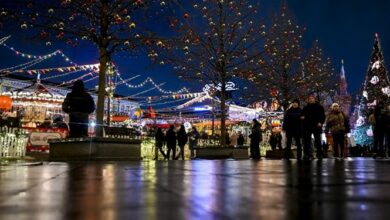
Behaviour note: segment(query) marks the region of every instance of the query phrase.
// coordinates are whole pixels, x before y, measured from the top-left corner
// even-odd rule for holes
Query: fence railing
[[[26,152],[26,145],[28,141],[28,136],[27,132],[18,128],[17,128],[0,127],[0,158],[20,157],[24,157]]]

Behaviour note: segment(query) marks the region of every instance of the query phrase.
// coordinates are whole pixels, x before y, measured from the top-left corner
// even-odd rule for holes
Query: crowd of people
[[[165,134],[161,128],[158,128],[155,134],[155,155],[154,160],[157,160],[159,152],[162,154],[165,160],[176,160],[180,158],[183,160],[185,159],[184,154],[185,150],[185,146],[188,142],[188,144],[190,151],[190,157],[193,158],[195,157],[195,150],[197,146],[200,135],[196,128],[192,127],[190,132],[186,132],[184,125],[181,125],[179,130],[175,131],[174,125],[171,125],[169,129],[167,130]],[[178,155],[176,155],[176,149],[178,145],[180,151]],[[163,146],[166,145],[167,147],[167,152],[164,152]]]
[[[291,156],[291,150],[292,140],[294,139],[297,149],[297,160],[308,160],[313,158],[312,153],[312,145],[313,141],[312,137],[314,137],[314,146],[316,150],[316,158],[321,159],[325,156],[323,150],[323,145],[321,141],[321,135],[325,127],[325,134],[331,133],[333,144],[334,157],[342,159],[344,158],[345,140],[346,136],[350,131],[349,121],[348,117],[340,108],[339,104],[335,103],[331,104],[331,110],[326,116],[324,108],[316,99],[315,95],[309,95],[306,106],[302,108],[300,106],[300,101],[297,99],[293,100],[291,106],[287,111],[284,118],[282,128],[286,134],[286,145],[284,157],[288,160]],[[302,139],[303,141],[303,153],[302,150]]]

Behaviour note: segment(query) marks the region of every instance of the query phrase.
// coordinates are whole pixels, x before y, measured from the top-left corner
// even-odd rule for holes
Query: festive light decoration
[[[72,65],[76,65],[73,61],[60,50],[57,50],[51,53],[44,55],[37,55],[25,53],[18,50],[14,49],[15,48],[7,45],[8,44],[3,43],[1,44],[0,42],[0,44],[14,52],[15,54],[24,58],[31,59],[43,58],[46,59],[54,57],[52,56],[60,55],[64,60]]]
[[[148,103],[140,103],[141,106],[155,106],[164,105],[176,103],[185,101],[189,99],[190,98],[184,98],[186,99],[175,100],[162,102]]]
[[[99,64],[93,64],[89,65],[81,65],[65,67],[47,68],[41,69],[37,69],[23,70],[26,72],[31,75],[36,74],[45,74],[52,71],[57,71],[61,72],[70,71],[75,71],[79,70],[80,71],[87,70],[98,71],[99,69]]]
[[[120,85],[125,84],[127,87],[131,89],[135,89],[143,87],[148,83],[151,83],[155,88],[156,89],[162,93],[167,94],[174,94],[186,92],[189,92],[187,88],[185,88],[185,87],[177,91],[173,91],[165,90],[161,88],[161,84],[156,84],[153,79],[149,77],[145,79],[142,83],[134,85],[129,83],[125,80],[124,80],[119,72],[116,72],[117,75],[120,81],[119,83]],[[134,96],[136,96],[135,94]]]
[[[0,95],[0,109],[2,110],[9,111],[11,109],[12,105],[12,100],[10,96]]]
[[[358,110],[358,114],[357,121],[355,121],[355,128],[353,132],[353,135],[357,144],[366,145],[373,143],[373,139],[371,135],[370,126],[368,123],[368,117],[372,112],[376,105],[380,102],[386,104],[390,103],[389,97],[390,93],[390,83],[388,77],[388,73],[386,68],[384,65],[384,58],[380,43],[379,36],[378,34],[375,34],[373,49],[368,67],[366,79],[364,83],[363,93],[359,103]]]

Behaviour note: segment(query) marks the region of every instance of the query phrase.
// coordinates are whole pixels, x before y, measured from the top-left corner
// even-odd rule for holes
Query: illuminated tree
[[[263,94],[267,97],[270,94],[276,98],[285,108],[289,100],[293,99],[297,91],[297,83],[301,76],[301,68],[302,56],[304,51],[301,45],[302,43],[302,38],[305,30],[306,29],[296,24],[289,12],[285,4],[281,8],[279,13],[273,17],[271,27],[267,32],[266,41],[264,45],[265,53],[263,59],[259,61],[261,66],[260,71],[255,75],[256,79],[254,82],[257,86],[264,89],[269,92]]]
[[[107,69],[109,64],[112,60],[115,53],[123,51],[134,54],[146,52],[146,47],[151,46],[155,46],[158,42],[150,32],[148,26],[147,21],[152,19],[157,13],[163,11],[166,6],[165,1],[121,0],[70,0],[52,1],[31,0],[27,1],[19,1],[12,6],[14,10],[20,8],[19,19],[21,29],[25,29],[28,34],[33,34],[40,39],[45,41],[48,47],[55,41],[62,41],[71,46],[76,46],[83,42],[94,44],[98,52],[98,58],[100,66],[99,73],[99,82],[98,97],[96,115],[98,126],[103,124],[104,108],[104,100],[106,87],[105,82]],[[102,135],[102,128],[99,126],[96,132],[98,137]]]
[[[319,101],[324,100],[328,96],[334,97],[338,85],[338,81],[330,58],[326,58],[323,54],[322,50],[319,45],[318,41],[315,41],[302,62],[302,75],[298,83],[300,87],[299,91],[300,97],[306,97],[310,94],[316,94]]]
[[[248,78],[252,79],[258,68],[257,64],[261,61],[261,57],[265,25],[259,22],[257,5],[252,5],[244,0],[211,0],[209,1],[194,1],[193,8],[190,13],[185,11],[179,17],[171,19],[170,26],[180,34],[179,40],[172,41],[169,47],[169,52],[166,58],[168,62],[174,64],[174,69],[182,78],[204,84],[211,84],[220,89],[219,93],[219,97],[221,117],[221,142],[223,147],[225,144],[225,128],[227,93],[226,86],[229,81],[245,74]]]
[[[360,101],[358,108],[358,116],[355,125],[354,136],[357,144],[363,144],[372,143],[372,131],[368,122],[368,117],[371,112],[379,102],[383,102],[385,105],[389,103],[390,91],[390,86],[387,69],[385,63],[383,53],[381,48],[378,34],[375,34],[374,44],[367,72],[366,78],[364,83],[362,95]]]

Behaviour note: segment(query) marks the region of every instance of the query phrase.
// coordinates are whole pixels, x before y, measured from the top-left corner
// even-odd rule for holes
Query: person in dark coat
[[[198,141],[200,137],[200,135],[196,128],[197,127],[193,127],[191,132],[189,134],[189,141],[190,155],[191,159],[195,157],[195,149],[196,149],[198,145]]]
[[[241,131],[238,132],[237,145],[239,147],[243,147],[245,140],[245,139]]]
[[[340,157],[342,159],[344,158],[345,138],[346,134],[350,132],[349,120],[347,116],[341,111],[338,103],[333,103],[331,107],[331,111],[327,116],[325,133],[328,133],[330,131],[331,134],[333,139],[333,143],[334,157],[336,158]]]
[[[323,154],[322,150],[321,139],[322,127],[325,121],[325,113],[324,109],[320,103],[316,101],[315,95],[310,95],[308,98],[308,104],[303,108],[302,113],[303,126],[304,148],[304,159],[310,159],[311,155],[311,137],[313,134],[314,138],[315,145],[317,152],[317,158],[322,160]]]
[[[385,127],[386,129],[385,120],[386,110],[383,102],[380,101],[375,107],[373,115],[374,117],[373,133],[374,137],[374,145],[373,149],[375,154],[374,153],[374,157],[375,159],[378,155],[380,157],[384,157],[385,155],[384,151],[384,147]]]
[[[179,158],[181,155],[182,160],[184,160],[184,147],[185,145],[188,141],[188,136],[185,130],[184,124],[183,126],[182,124],[177,134],[177,139],[180,150],[180,152],[178,156]]]
[[[158,160],[158,151],[160,151],[164,158],[165,160],[167,156],[166,155],[162,148],[164,148],[163,147],[165,140],[165,136],[161,128],[158,128],[156,133],[155,136],[155,155],[154,160]]]
[[[260,127],[260,123],[255,119],[253,119],[253,126],[251,132],[251,133],[249,136],[251,140],[250,141],[250,146],[251,158],[256,159],[260,159],[260,152],[259,145],[262,140],[261,130]]]
[[[68,93],[62,105],[62,108],[64,112],[69,114],[69,123],[70,133],[69,137],[88,137],[88,125],[89,121],[88,119],[88,115],[94,112],[95,108],[95,104],[93,99],[90,94],[86,92],[84,88],[84,84],[80,79],[74,82],[72,90],[70,93]]]
[[[275,151],[276,149],[277,148],[281,150],[282,150],[282,143],[281,145],[282,136],[280,132],[276,131],[277,132],[272,131],[272,133],[269,139],[269,143],[271,146],[272,151]]]
[[[297,148],[297,159],[300,160],[302,159],[302,147],[301,143],[302,133],[302,122],[301,120],[302,110],[300,107],[300,103],[298,99],[294,99],[292,103],[290,108],[287,111],[284,117],[282,129],[285,131],[286,135],[286,146],[284,158],[289,159],[291,154],[291,147],[292,141],[294,138]]]
[[[55,128],[62,128],[68,130],[69,130],[69,128],[67,124],[63,121],[63,117],[62,116],[58,116],[54,118],[53,121],[52,127]]]
[[[175,160],[176,158],[176,147],[177,141],[176,132],[174,131],[174,127],[175,126],[171,125],[166,134],[166,141],[168,150],[167,155],[168,160],[169,160],[170,154],[171,150],[172,152],[172,160]]]
[[[390,155],[390,105],[389,103],[386,107],[386,110],[384,114],[384,123],[385,133],[386,143],[387,153],[387,157],[389,157]]]

